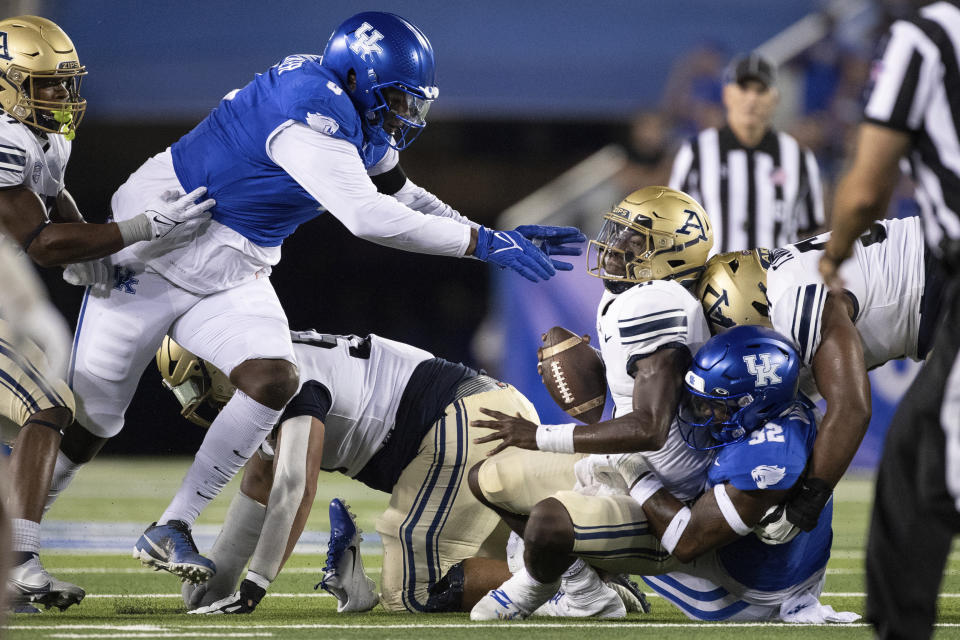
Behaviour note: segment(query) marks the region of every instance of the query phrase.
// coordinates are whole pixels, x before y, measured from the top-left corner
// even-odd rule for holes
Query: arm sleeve
[[[273,581],[277,576],[299,506],[301,502],[306,482],[307,457],[311,420],[308,416],[297,419],[288,420],[283,423],[282,434],[276,456],[273,486],[270,493],[260,537],[250,562],[249,569]]]
[[[412,209],[424,214],[448,218],[473,228],[479,228],[479,224],[470,220],[442,201],[438,197],[407,179],[402,188],[394,194],[395,198]]]
[[[394,197],[379,193],[367,174],[355,147],[350,143],[313,130],[301,123],[294,123],[272,137],[269,149],[270,157],[328,211],[344,224],[353,235],[385,246],[413,252],[460,257],[464,255],[470,241],[470,227],[452,219],[425,214],[415,211]]]
[[[886,44],[880,57],[874,61],[871,70],[872,84],[864,111],[865,121],[907,132],[917,130],[920,126],[942,71],[939,49],[916,23],[897,21],[891,26]]]

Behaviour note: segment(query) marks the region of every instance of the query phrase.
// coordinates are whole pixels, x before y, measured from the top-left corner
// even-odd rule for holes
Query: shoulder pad
[[[297,69],[280,73],[278,83],[286,98],[285,105],[286,114],[289,118],[306,124],[311,128],[322,133],[344,139],[358,145],[362,144],[362,133],[360,116],[345,90],[339,84],[335,77],[317,64],[308,61]]]

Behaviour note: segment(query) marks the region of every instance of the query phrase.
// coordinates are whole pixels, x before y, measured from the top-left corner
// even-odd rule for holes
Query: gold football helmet
[[[690,196],[680,191],[661,186],[651,186],[632,192],[610,212],[603,215],[605,221],[596,239],[590,241],[588,248],[587,269],[590,274],[605,280],[605,285],[610,291],[619,292],[625,290],[634,284],[657,279],[673,279],[681,282],[696,279],[702,271],[713,245],[713,235],[711,223],[704,209]]]
[[[769,304],[766,293],[767,271],[770,265],[770,251],[766,249],[753,249],[714,255],[708,262],[698,284],[697,293],[712,333],[716,334],[738,325],[760,325],[773,328],[769,317]]]
[[[156,361],[162,377],[164,386],[173,392],[182,407],[181,415],[197,425],[205,428],[209,427],[213,419],[234,393],[235,389],[227,376],[214,366],[198,358],[166,335],[156,355]]]
[[[61,134],[71,140],[86,108],[86,102],[79,94],[80,81],[87,71],[80,63],[73,43],[64,31],[51,20],[35,16],[18,16],[0,21],[0,106],[4,111],[25,124],[38,130]],[[43,87],[60,83],[66,95],[60,100],[42,99],[38,93]]]

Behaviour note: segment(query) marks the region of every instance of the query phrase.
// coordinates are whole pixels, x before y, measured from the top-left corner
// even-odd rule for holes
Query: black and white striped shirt
[[[714,253],[762,247],[771,248],[793,243],[821,226],[824,220],[822,190],[817,163],[811,151],[802,148],[794,138],[786,133],[769,130],[755,148],[748,148],[739,142],[730,128],[726,126],[720,129],[708,127],[683,145],[675,158],[669,186],[686,192],[701,203],[710,217],[714,231]]]
[[[926,240],[932,251],[939,255],[944,238],[960,242],[960,88],[960,8],[953,2],[942,1],[923,7],[915,19],[897,21],[891,26],[886,45],[871,69],[872,86],[864,113],[865,121],[908,133],[911,137],[911,147],[907,158],[916,185],[915,192],[923,217]]]

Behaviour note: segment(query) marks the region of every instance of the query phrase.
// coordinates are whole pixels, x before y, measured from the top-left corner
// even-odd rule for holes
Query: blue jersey
[[[755,431],[744,441],[722,448],[708,474],[708,486],[727,483],[743,491],[770,489],[783,490],[791,488],[801,477],[814,443],[816,428],[812,412],[799,402],[791,412]],[[767,545],[752,533],[717,550],[717,556],[730,576],[748,588],[764,591],[776,591],[801,583],[827,564],[832,540],[832,500],[820,516],[817,526],[810,533],[801,532],[791,542],[780,545]]]
[[[389,147],[384,143],[372,144],[366,137],[359,113],[334,75],[320,64],[320,56],[293,54],[221,102],[204,120],[171,147],[174,169],[186,193],[200,186],[207,186],[208,194],[218,202],[212,210],[213,219],[234,230],[257,245],[269,247],[277,246],[300,225],[323,212],[318,202],[267,155],[267,142],[280,126],[292,120],[351,143],[356,147],[365,167],[370,168],[383,158]]]

